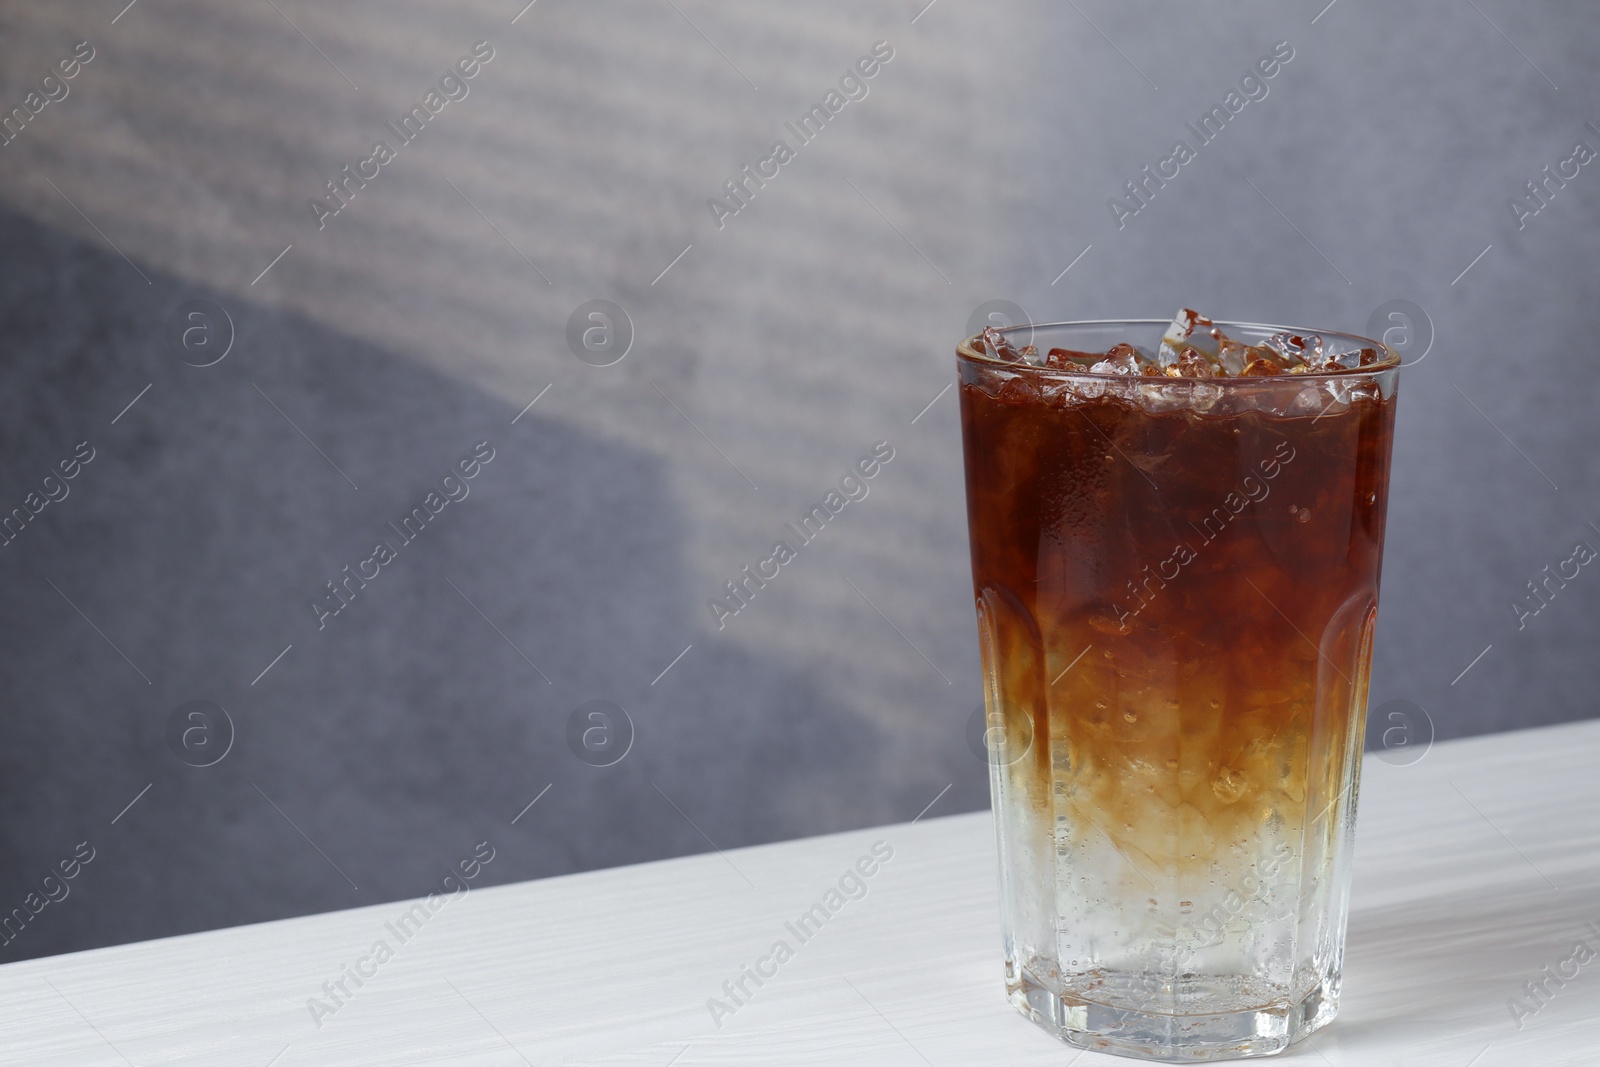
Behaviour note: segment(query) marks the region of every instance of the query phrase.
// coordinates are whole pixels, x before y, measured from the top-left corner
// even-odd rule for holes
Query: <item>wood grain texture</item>
[[[708,1067],[763,1065],[1049,1065],[1129,1062],[1065,1048],[1014,1013],[1002,998],[992,826],[988,814],[973,814],[481,890],[446,904],[402,945],[388,928],[410,901],[0,966],[0,1062],[40,1067],[205,1064],[209,1067],[590,1064]],[[1507,1005],[1529,979],[1568,956],[1579,939],[1600,950],[1600,869],[1600,721],[1439,744],[1414,766],[1395,767],[1369,757],[1365,765],[1343,1011],[1336,1024],[1281,1059],[1337,1067],[1483,1067],[1600,1064],[1600,957],[1584,966],[1518,1029]],[[894,852],[805,944],[786,929],[879,842]],[[796,952],[732,1017],[715,1026],[706,1002],[782,937]],[[334,1014],[317,1025],[306,1003],[381,938],[397,948]]]

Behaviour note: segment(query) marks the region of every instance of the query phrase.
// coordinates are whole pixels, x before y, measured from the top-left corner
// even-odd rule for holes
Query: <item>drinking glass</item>
[[[1367,365],[1334,371],[1205,378],[1102,374],[1004,360],[973,337],[958,347],[969,522],[999,854],[1006,987],[1013,1006],[1069,1044],[1143,1058],[1191,1061],[1275,1054],[1332,1020],[1340,992],[1354,822],[1385,517],[1399,355],[1378,341],[1321,331],[1330,352],[1369,348]],[[1167,320],[1026,325],[1003,331],[1014,346],[1098,353],[1124,341],[1154,351]],[[1297,328],[1218,322],[1228,336],[1251,345]]]

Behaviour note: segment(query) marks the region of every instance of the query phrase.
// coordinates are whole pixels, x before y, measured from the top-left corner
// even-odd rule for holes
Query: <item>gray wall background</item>
[[[97,857],[0,955],[12,959],[418,895],[483,838],[498,848],[484,880],[503,882],[893,821],[984,807],[987,779],[964,734],[979,695],[951,350],[981,302],[1012,299],[1036,319],[1162,315],[1186,303],[1220,316],[1361,329],[1386,301],[1411,300],[1432,320],[1432,351],[1404,374],[1372,707],[1403,699],[1426,709],[1440,738],[1591,716],[1600,583],[1587,569],[1520,632],[1510,601],[1581,538],[1599,546],[1593,374],[1600,163],[1588,165],[1520,232],[1506,202],[1581,139],[1600,149],[1600,28],[1580,2],[1262,2],[710,4],[707,0],[424,3],[0,3],[0,104],[9,110],[80,39],[97,55],[0,155],[0,507],[13,508],[83,439],[97,456],[0,556],[0,913],[12,909],[83,839]],[[719,632],[704,603],[882,438],[897,455],[817,542]],[[470,490],[322,631],[306,604],[484,438],[497,450]],[[857,100],[720,231],[705,203],[881,39],[896,53]],[[496,58],[321,232],[306,203],[481,38]],[[1281,40],[1295,58],[1120,231],[1106,203]],[[196,297],[225,307],[236,336],[224,361],[199,369],[178,360],[163,334],[171,310]],[[568,751],[568,716],[591,698],[626,707],[636,735],[622,762],[595,769]],[[626,359],[595,368],[568,351],[567,318],[591,298],[625,307],[636,334]],[[215,766],[186,766],[164,740],[172,709],[197,698],[226,708],[236,736]]]

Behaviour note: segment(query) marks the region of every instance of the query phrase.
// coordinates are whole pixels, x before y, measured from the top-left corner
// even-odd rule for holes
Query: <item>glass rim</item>
[[[1082,368],[1057,368],[1022,362],[1003,361],[973,348],[973,342],[982,337],[980,333],[964,339],[957,344],[957,357],[980,366],[1053,379],[1083,379],[1146,383],[1178,384],[1189,383],[1232,387],[1243,385],[1344,378],[1398,370],[1402,364],[1402,355],[1384,341],[1346,332],[1227,320],[1213,320],[1214,325],[1225,330],[1244,330],[1271,333],[1313,334],[1324,338],[1358,343],[1358,347],[1372,348],[1384,354],[1377,362],[1360,367],[1253,376],[1222,376],[1209,378],[1132,375],[1093,372]],[[1019,324],[1001,329],[1003,336],[1016,332],[1074,328],[1143,327],[1166,328],[1172,319],[1101,319]]]

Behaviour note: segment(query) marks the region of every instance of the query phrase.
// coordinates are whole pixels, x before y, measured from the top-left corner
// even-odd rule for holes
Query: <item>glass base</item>
[[[1064,1042],[1075,1047],[1146,1060],[1170,1062],[1196,1062],[1276,1055],[1326,1025],[1337,1013],[1338,987],[1324,979],[1296,1000],[1216,1012],[1172,1014],[1120,1006],[1132,1002],[1151,1002],[1148,990],[1171,984],[1166,976],[1108,972],[1095,975],[1091,984],[1107,1003],[1091,1001],[1076,993],[1055,993],[1025,968],[1015,969],[1021,981],[1008,981],[1008,999],[1020,1012]],[[1214,1005],[1261,1002],[1227,976],[1185,976],[1183,1000]]]

